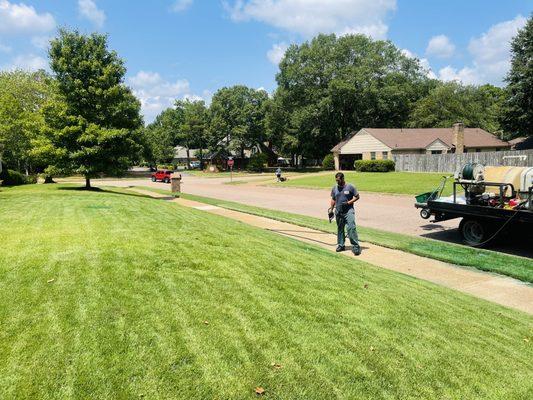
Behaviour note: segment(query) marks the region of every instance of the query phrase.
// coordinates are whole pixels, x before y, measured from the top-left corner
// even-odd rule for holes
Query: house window
[[[370,153],[371,159],[372,160],[376,160],[376,152],[372,152]]]
[[[481,152],[481,149],[480,148],[476,148],[476,152]]]
[[[433,150],[432,149],[431,154],[442,154],[442,150]]]
[[[388,160],[388,153],[387,151],[383,151],[382,154],[382,159],[384,160]]]
[[[496,148],[496,152],[498,152],[502,150],[500,148]]]

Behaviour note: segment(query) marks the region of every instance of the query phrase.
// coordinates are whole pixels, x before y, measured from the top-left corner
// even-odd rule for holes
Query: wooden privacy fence
[[[487,152],[456,154],[413,154],[393,155],[396,171],[417,172],[454,172],[462,165],[469,162],[474,162],[494,166],[523,166],[533,167],[533,150],[524,150],[520,151],[509,151]]]

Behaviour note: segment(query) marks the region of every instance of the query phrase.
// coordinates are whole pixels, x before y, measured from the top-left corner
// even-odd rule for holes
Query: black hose
[[[511,217],[507,219],[499,229],[488,239],[481,243],[470,246],[472,247],[481,247],[487,244],[493,240],[518,214],[518,212],[515,212]],[[517,208],[527,203],[530,200],[525,200],[517,205],[515,208]]]

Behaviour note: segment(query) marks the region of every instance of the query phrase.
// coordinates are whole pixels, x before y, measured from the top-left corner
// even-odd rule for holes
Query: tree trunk
[[[187,157],[187,169],[190,169],[190,151],[189,147],[186,147]]]
[[[204,146],[200,146],[199,152],[200,164],[200,170],[203,171],[203,151],[202,147]]]
[[[87,178],[86,176],[86,183],[85,187],[86,189],[90,189],[91,187],[90,182],[90,178]]]

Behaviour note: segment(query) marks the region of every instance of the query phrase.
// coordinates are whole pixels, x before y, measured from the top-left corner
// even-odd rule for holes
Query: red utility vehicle
[[[167,183],[170,183],[171,177],[173,171],[165,170],[158,170],[151,175],[151,179],[153,182],[160,181]]]

